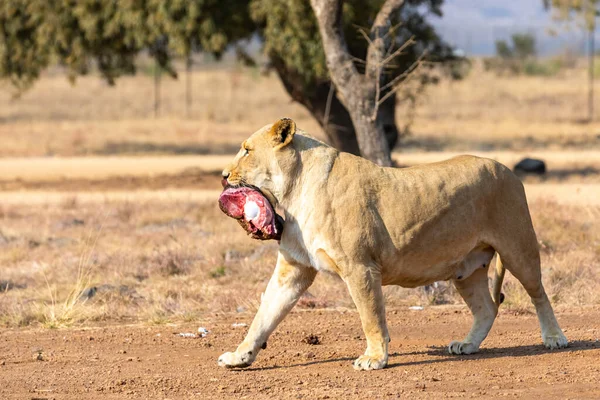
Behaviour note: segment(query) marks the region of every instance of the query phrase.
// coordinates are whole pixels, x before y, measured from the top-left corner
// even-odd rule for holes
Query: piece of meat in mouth
[[[219,205],[222,211],[229,216],[237,220],[250,236],[256,239],[267,240],[271,239],[280,240],[283,229],[283,219],[277,215],[269,201],[260,190],[250,187],[225,187],[219,198]]]

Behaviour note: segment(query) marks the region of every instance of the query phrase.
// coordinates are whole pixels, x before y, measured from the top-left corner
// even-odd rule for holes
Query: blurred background
[[[300,128],[345,151],[361,154],[352,118],[330,77],[317,21],[309,2],[294,0],[217,1],[101,0],[5,0],[0,7],[0,324],[6,326],[40,325],[52,327],[104,320],[161,323],[195,320],[210,311],[241,313],[254,311],[274,265],[277,244],[252,241],[216,207],[220,172],[249,134],[283,116],[293,118]],[[401,167],[442,160],[464,152],[493,158],[514,169],[523,178],[542,251],[546,286],[556,306],[600,304],[600,104],[594,91],[600,71],[596,48],[598,3],[594,1],[531,0],[515,2],[464,0],[410,0],[393,17],[390,34],[393,39],[381,77],[383,90],[377,116],[394,165]],[[384,1],[350,0],[343,5],[342,30],[356,70],[363,75],[371,25]],[[352,307],[344,286],[333,276],[322,276],[300,302],[299,308]],[[441,283],[421,290],[387,289],[390,304],[440,304],[461,302],[451,286]],[[530,310],[528,297],[510,278],[505,289],[508,309]]]

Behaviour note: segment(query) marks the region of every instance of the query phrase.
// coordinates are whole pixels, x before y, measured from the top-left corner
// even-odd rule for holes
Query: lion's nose
[[[222,173],[222,178],[221,183],[223,187],[226,187],[228,185],[227,178],[230,176],[230,172],[225,170]]]

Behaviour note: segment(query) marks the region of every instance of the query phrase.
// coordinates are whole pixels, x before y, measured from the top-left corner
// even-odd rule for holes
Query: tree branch
[[[419,59],[414,62],[409,68],[400,75],[383,87],[382,91],[388,88],[392,89],[386,93],[382,98],[378,100],[376,108],[378,107],[386,101],[389,97],[393,95],[399,90],[400,86],[398,83],[404,78],[412,76],[414,71],[422,65],[422,60],[426,57],[426,52],[423,52]]]
[[[366,61],[367,61],[365,74],[369,80],[380,79],[380,72],[387,49],[389,48],[392,37],[388,34],[392,28],[390,18],[396,12],[403,6],[405,0],[386,0],[376,17],[371,29],[372,41],[368,48]]]
[[[330,72],[332,80],[340,93],[345,98],[345,88],[360,84],[360,75],[356,69],[346,44],[341,25],[343,0],[311,0],[311,5],[319,24],[319,28],[326,58],[327,66]]]

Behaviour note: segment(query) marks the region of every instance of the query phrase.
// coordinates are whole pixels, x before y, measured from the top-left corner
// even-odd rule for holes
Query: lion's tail
[[[504,295],[501,291],[503,281],[505,274],[505,268],[498,253],[496,253],[496,261],[495,276],[493,284],[493,299],[498,309],[504,300]]]

